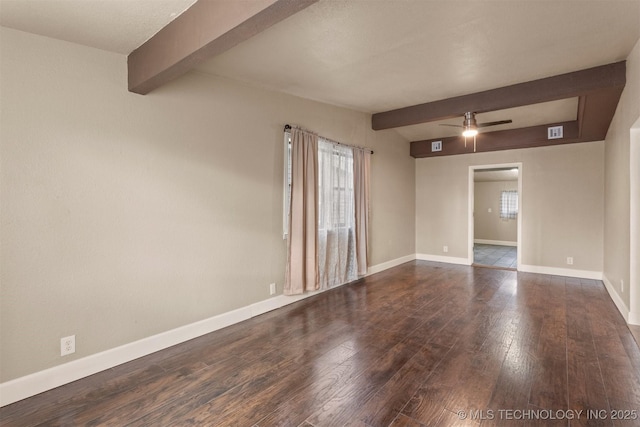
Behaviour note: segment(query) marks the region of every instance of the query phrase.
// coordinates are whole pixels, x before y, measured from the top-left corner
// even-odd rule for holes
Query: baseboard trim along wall
[[[493,245],[517,247],[517,242],[511,241],[490,240],[482,239],[474,239],[474,243],[483,244]]]
[[[412,254],[406,256],[389,261],[373,266],[368,267],[367,276],[383,271],[388,269],[416,259],[416,254]]]
[[[640,320],[640,319],[633,319],[629,309],[616,291],[613,285],[609,279],[604,274],[602,280],[604,284],[606,289],[617,308],[627,323],[636,324],[639,323],[633,323],[632,320]]]
[[[603,280],[603,273],[598,271],[583,270],[541,266],[525,265],[522,264],[518,266],[518,271],[551,275],[579,278],[598,280]]]
[[[279,295],[259,302],[155,335],[41,371],[0,384],[0,406],[4,406],[105,370],[198,337],[307,298],[325,291],[317,291],[294,296]],[[367,275],[374,274],[415,259],[415,254],[407,256],[369,267]]]
[[[603,281],[606,290],[617,308],[627,323],[632,324],[640,324],[640,317],[630,312],[628,308],[617,292],[612,284],[602,272],[583,270],[564,269],[562,268],[547,267],[524,265],[518,266],[518,271],[543,274],[590,279]]]
[[[416,254],[416,259],[421,260],[447,263],[461,265],[472,265],[468,258],[463,258],[446,256],[426,254]]]
[[[635,325],[640,325],[640,313],[632,312],[630,311],[629,313],[628,324]]]

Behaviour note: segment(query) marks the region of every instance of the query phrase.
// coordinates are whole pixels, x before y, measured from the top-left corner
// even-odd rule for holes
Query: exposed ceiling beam
[[[582,142],[604,140],[614,115],[624,87],[603,89],[584,96],[584,105],[581,119],[580,120],[580,138]]]
[[[577,120],[516,129],[489,132],[483,131],[476,138],[476,151],[481,152],[534,147],[604,140],[622,93],[623,87],[615,87],[591,92],[580,97],[577,109]],[[465,148],[463,136],[439,138],[411,142],[410,154],[415,158],[428,157],[434,157],[470,153],[474,152],[473,139],[469,137]],[[563,126],[563,138],[557,139],[548,139],[548,126]],[[432,151],[432,141],[442,141],[442,151]]]
[[[173,79],[185,73],[204,61],[231,48],[318,1],[319,0],[248,0],[240,1],[218,0],[199,0],[188,9],[128,56],[128,85],[131,92],[146,94]]]
[[[578,124],[578,121],[555,123],[530,127],[481,133],[476,136],[476,152],[483,152],[536,147],[548,145],[566,144],[580,142]],[[435,157],[474,153],[474,143],[473,138],[467,138],[465,147],[465,139],[461,136],[450,137],[411,142],[410,153],[414,158]],[[564,138],[556,140],[547,140],[547,130],[548,126],[563,126]],[[442,151],[432,152],[431,141],[442,141]]]
[[[476,139],[476,151],[481,152],[525,148],[583,142],[600,141],[605,139],[608,129],[617,107],[623,88],[614,87],[595,91],[580,97],[577,114],[577,120],[516,129],[479,133]],[[432,139],[411,142],[410,154],[415,158],[428,157],[434,157],[470,153],[474,153],[473,140],[468,137],[466,147],[462,136]],[[563,126],[563,137],[559,139],[548,139],[548,126]],[[432,141],[442,141],[442,151],[432,151]]]
[[[603,89],[616,88],[622,90],[626,81],[626,70],[625,61],[606,65],[495,89],[402,108],[373,114],[372,119],[372,129],[377,130],[386,129],[448,119],[455,117],[460,117],[466,112],[472,112],[479,113],[499,110],[585,95]]]

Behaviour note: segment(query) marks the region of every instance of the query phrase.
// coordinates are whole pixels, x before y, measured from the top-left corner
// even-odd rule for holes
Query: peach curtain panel
[[[317,290],[319,286],[319,276],[317,259],[318,245],[318,195],[317,191],[318,171],[317,165],[318,135],[295,128],[294,127],[291,131],[291,189],[289,215],[287,268],[284,289],[284,295],[294,295],[309,291]]]
[[[370,166],[371,152],[364,150],[355,148],[353,151],[353,167],[355,215],[355,240],[356,252],[357,274],[360,276],[367,274],[368,258],[368,241],[369,219],[369,198],[370,190],[369,186],[370,178]]]
[[[287,250],[287,261],[284,295],[294,295],[321,289],[327,289],[353,280],[367,273],[368,261],[370,151],[357,147],[353,147],[331,141],[294,126],[291,130],[290,161],[290,187]]]

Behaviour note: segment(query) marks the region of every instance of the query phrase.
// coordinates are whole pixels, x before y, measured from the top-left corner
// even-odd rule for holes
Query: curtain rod
[[[331,143],[338,145],[345,146],[351,148],[361,149],[365,151],[369,151],[372,154],[374,154],[374,151],[367,148],[343,143],[336,141],[330,139],[325,137],[319,136],[321,138]],[[293,127],[287,123],[284,127],[284,132],[290,131]],[[301,127],[293,126],[296,128],[301,130],[305,130],[301,128],[299,128]]]

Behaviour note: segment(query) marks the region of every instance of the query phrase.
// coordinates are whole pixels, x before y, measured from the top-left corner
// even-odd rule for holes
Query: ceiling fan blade
[[[461,128],[464,127],[460,125],[448,124],[439,124],[440,126],[444,126],[455,127]]]
[[[512,123],[512,120],[500,120],[502,121],[497,121],[482,123],[477,124],[477,127],[480,128],[484,127],[493,126]]]

